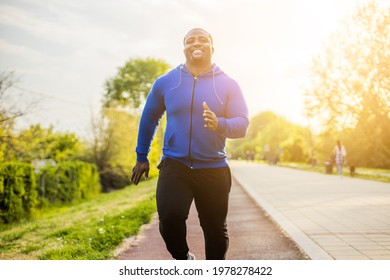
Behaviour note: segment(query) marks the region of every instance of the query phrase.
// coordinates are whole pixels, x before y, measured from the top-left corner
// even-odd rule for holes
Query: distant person
[[[183,39],[185,62],[156,80],[148,96],[140,122],[136,151],[137,161],[132,173],[132,182],[137,185],[144,174],[148,178],[149,168],[148,155],[154,133],[162,115],[166,112],[166,126],[162,160],[158,167],[160,171],[157,186],[156,197],[160,232],[168,250],[174,259],[192,260],[196,257],[189,251],[186,238],[186,223],[191,205],[194,200],[201,226],[204,234],[206,259],[220,260],[225,258],[229,241],[226,221],[231,183],[231,175],[227,160],[225,146],[226,138],[240,138],[246,135],[249,123],[247,106],[239,85],[211,61],[214,52],[212,36],[206,31],[197,27],[189,31]]]
[[[336,145],[334,149],[335,163],[337,167],[338,174],[341,176],[342,176],[343,166],[346,160],[345,158],[346,156],[346,150],[339,140],[337,142],[336,140]]]

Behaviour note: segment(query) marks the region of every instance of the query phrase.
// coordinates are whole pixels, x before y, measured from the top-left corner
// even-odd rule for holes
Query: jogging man
[[[162,162],[158,165],[159,173],[156,195],[160,232],[168,250],[174,259],[196,259],[189,251],[186,239],[186,222],[192,202],[194,201],[204,234],[206,259],[220,260],[225,259],[229,241],[226,221],[231,180],[225,147],[226,138],[245,138],[249,123],[247,106],[239,85],[211,61],[214,50],[212,36],[204,29],[196,28],[189,31],[183,39],[185,62],[156,80],[148,96],[140,122],[136,151],[137,161],[133,169],[132,182],[137,185],[144,174],[147,179],[149,170],[148,155],[153,136],[160,119],[165,111],[167,121],[164,138]]]

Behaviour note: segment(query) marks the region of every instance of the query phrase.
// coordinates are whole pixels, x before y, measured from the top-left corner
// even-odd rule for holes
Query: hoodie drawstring
[[[178,85],[170,89],[171,90],[173,90],[177,88],[181,85],[182,75],[183,65],[180,65],[179,76],[179,81]]]
[[[217,98],[221,104],[222,106],[223,104],[223,103],[219,96],[218,95],[216,90],[215,81],[215,67],[212,68],[212,72],[213,76],[212,74],[213,86],[214,94]]]
[[[217,98],[221,105],[223,105],[224,104],[220,97],[218,96],[216,88],[215,75],[215,66],[213,66],[212,69],[212,78],[213,88],[213,92],[216,98]],[[182,63],[179,68],[179,80],[178,84],[174,87],[169,90],[173,90],[176,89],[181,85],[182,79],[182,75],[183,67],[184,67]]]

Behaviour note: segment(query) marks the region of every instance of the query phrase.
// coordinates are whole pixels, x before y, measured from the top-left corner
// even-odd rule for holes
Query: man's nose
[[[201,45],[201,41],[197,39],[198,40],[195,40],[193,44],[194,46],[198,46]]]

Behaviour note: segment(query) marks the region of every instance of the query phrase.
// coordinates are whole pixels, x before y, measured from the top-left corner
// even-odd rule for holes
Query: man
[[[194,200],[205,239],[206,259],[225,259],[228,246],[228,238],[226,222],[229,194],[231,186],[231,175],[226,159],[225,142],[227,138],[240,138],[246,135],[249,123],[247,106],[238,84],[223,72],[219,67],[212,63],[212,56],[214,52],[212,36],[203,29],[197,28],[189,31],[184,39],[185,64],[179,66],[156,80],[148,96],[140,123],[137,148],[136,146],[137,161],[132,174],[132,182],[137,185],[143,175],[148,179],[149,165],[147,157],[155,130],[163,113],[166,112],[167,120],[164,138],[163,157],[158,167],[160,171],[157,186],[156,196],[159,219],[159,228],[168,250],[174,259],[196,259],[189,251],[186,239],[186,221],[192,201]]]

